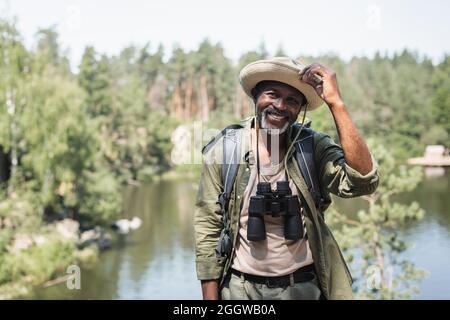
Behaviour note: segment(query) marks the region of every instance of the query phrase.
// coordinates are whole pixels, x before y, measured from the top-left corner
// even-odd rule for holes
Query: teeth
[[[271,114],[271,117],[276,118],[274,119],[280,120],[284,118],[284,116],[277,116],[273,114]]]

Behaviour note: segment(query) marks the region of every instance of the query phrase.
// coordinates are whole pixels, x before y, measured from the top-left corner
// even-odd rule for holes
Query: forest
[[[121,215],[121,189],[128,184],[146,183],[172,172],[182,173],[171,160],[172,134],[178,126],[201,120],[206,126],[219,129],[242,118],[252,115],[252,102],[241,89],[238,80],[239,71],[247,63],[268,57],[285,55],[282,48],[270,49],[263,44],[234,61],[226,56],[222,45],[205,39],[196,50],[187,51],[176,45],[171,49],[151,42],[144,46],[127,46],[119,54],[109,56],[97,51],[94,47],[86,47],[81,62],[76,71],[71,68],[67,52],[59,46],[58,35],[53,28],[37,31],[33,47],[27,48],[13,20],[0,20],[0,297],[10,297],[25,291],[27,286],[43,283],[71,261],[79,261],[96,254],[79,247],[76,241],[62,237],[52,222],[67,218],[76,220],[85,231],[96,225],[104,225]],[[347,61],[336,55],[304,56],[299,51],[298,58],[305,63],[319,62],[335,70],[343,97],[354,121],[365,137],[376,139],[389,148],[397,163],[404,163],[407,158],[422,155],[426,145],[442,144],[449,148],[450,125],[450,56],[446,55],[437,63],[420,53],[405,50],[392,54],[377,53],[372,57],[354,57]],[[327,106],[309,114],[314,129],[335,135],[334,123]],[[25,237],[27,244],[23,250],[18,240]]]

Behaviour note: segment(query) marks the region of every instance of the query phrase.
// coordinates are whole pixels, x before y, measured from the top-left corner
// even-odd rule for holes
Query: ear
[[[257,92],[256,87],[252,89],[251,90],[251,94],[253,97],[253,101],[256,102],[258,97],[257,96]]]

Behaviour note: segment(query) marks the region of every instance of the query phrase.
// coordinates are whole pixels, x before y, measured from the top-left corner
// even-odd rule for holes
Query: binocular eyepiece
[[[255,196],[250,197],[248,225],[247,232],[247,239],[251,241],[260,241],[266,239],[266,232],[265,228],[264,215],[269,214],[274,217],[284,216],[284,234],[286,239],[293,240],[297,240],[303,238],[303,229],[300,217],[300,209],[298,197],[292,194],[288,181],[278,181],[276,190],[272,191],[270,182],[259,182],[257,186],[257,191]]]

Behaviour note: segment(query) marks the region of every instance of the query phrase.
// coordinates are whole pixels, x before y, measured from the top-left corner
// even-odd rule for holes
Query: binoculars
[[[270,182],[259,182],[257,186],[257,191],[255,196],[250,197],[247,237],[248,241],[260,241],[266,239],[266,232],[265,228],[264,215],[268,214],[274,217],[284,216],[284,233],[285,239],[294,240],[300,240],[303,236],[303,228],[300,216],[300,207],[298,197],[292,194],[288,181],[278,181],[276,190],[272,191]]]

